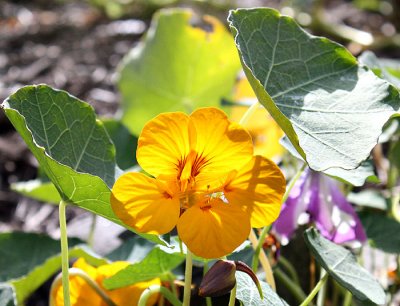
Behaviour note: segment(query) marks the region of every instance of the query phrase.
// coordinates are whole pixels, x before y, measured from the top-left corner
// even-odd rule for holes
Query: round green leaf
[[[284,131],[297,151],[313,170],[322,171],[334,167],[346,169],[355,169],[368,157],[382,131],[383,126],[391,116],[398,114],[400,106],[399,93],[395,88],[364,67],[360,67],[354,57],[344,47],[325,38],[312,36],[299,27],[292,18],[280,15],[276,10],[265,8],[257,9],[240,9],[231,11],[228,19],[239,51],[245,72],[261,104],[265,106]]]
[[[150,27],[146,36],[123,60],[119,68],[119,80],[118,84],[122,95],[123,116],[122,121],[134,134],[138,135],[146,122],[162,112],[179,111],[192,112],[196,107],[219,105],[220,99],[230,95],[240,64],[232,37],[222,24],[217,19],[207,16],[202,20],[197,20],[190,10],[180,9],[161,10],[155,14]]]

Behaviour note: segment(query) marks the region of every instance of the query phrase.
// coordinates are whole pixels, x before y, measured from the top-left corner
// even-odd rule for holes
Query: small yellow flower
[[[285,150],[279,143],[280,138],[283,137],[284,133],[279,126],[264,107],[260,106],[252,115],[246,124],[247,129],[251,135],[254,145],[254,153],[257,155],[261,155],[279,162]],[[244,77],[238,81],[234,94],[234,100],[240,102],[253,103],[257,101],[257,99],[247,79]],[[231,113],[231,118],[238,123],[249,107],[244,106],[233,106]]]
[[[155,279],[148,281],[139,283],[126,287],[110,291],[106,290],[102,285],[103,279],[110,277],[126,267],[130,263],[122,261],[100,266],[96,268],[86,263],[85,259],[81,258],[74,263],[73,267],[78,268],[85,272],[103,289],[115,304],[119,306],[136,305],[139,300],[140,296],[145,289],[152,285],[161,285],[160,279]],[[82,278],[78,276],[70,276],[70,298],[71,306],[108,306],[89,284]],[[55,306],[64,306],[63,291],[61,283],[52,293],[54,296]],[[159,295],[152,295],[146,305],[154,305],[157,301]]]
[[[138,140],[137,159],[140,166],[155,178],[149,177],[141,173],[128,173],[121,176],[116,182],[112,190],[111,202],[114,212],[123,222],[142,233],[163,234],[167,233],[177,226],[179,237],[195,255],[205,258],[217,258],[230,253],[244,241],[250,232],[250,227],[260,227],[271,224],[279,215],[281,204],[281,199],[285,189],[285,180],[279,169],[272,161],[260,156],[253,156],[253,146],[251,138],[247,131],[239,125],[229,121],[225,113],[215,108],[203,108],[194,112],[189,116],[180,112],[164,113],[151,120],[145,126]]]

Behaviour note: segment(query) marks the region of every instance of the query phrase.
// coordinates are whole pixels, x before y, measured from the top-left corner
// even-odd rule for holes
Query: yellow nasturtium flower
[[[136,305],[143,291],[152,285],[161,285],[160,279],[156,279],[113,290],[107,291],[102,285],[103,279],[110,277],[126,267],[130,263],[121,261],[99,266],[97,268],[90,265],[82,258],[79,258],[73,265],[74,268],[78,268],[85,272],[92,279],[99,285],[117,306]],[[107,304],[85,280],[79,276],[70,276],[70,298],[71,306],[107,306]],[[61,284],[52,291],[56,306],[63,306],[64,304],[63,289]],[[157,302],[159,296],[157,294],[150,297],[147,304],[148,306],[153,305]]]
[[[264,107],[260,106],[251,116],[246,124],[246,127],[252,137],[254,145],[254,153],[257,155],[261,155],[274,160],[280,160],[285,150],[278,141],[283,137],[284,133],[279,126]],[[256,95],[247,79],[244,77],[237,82],[233,99],[238,102],[246,102],[247,104],[251,104],[257,101]],[[249,107],[244,106],[233,106],[231,112],[231,119],[238,123]]]
[[[155,178],[139,173],[128,173],[121,176],[116,182],[112,190],[111,204],[116,215],[125,223],[141,233],[162,234],[168,233],[176,226],[180,238],[195,255],[205,258],[217,258],[230,253],[244,241],[249,234],[251,227],[262,227],[270,224],[278,217],[281,206],[281,199],[285,189],[285,180],[279,168],[269,159],[259,156],[253,156],[253,144],[249,133],[242,127],[236,123],[229,121],[225,113],[215,108],[203,108],[195,111],[189,116],[180,112],[164,113],[147,122],[138,140],[137,159],[141,167]]]

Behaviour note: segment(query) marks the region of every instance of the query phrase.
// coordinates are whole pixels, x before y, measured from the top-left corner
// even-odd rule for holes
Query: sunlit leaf
[[[280,15],[277,11],[266,8],[257,9],[239,9],[230,12],[229,20],[242,61],[245,72],[259,100],[268,110],[284,131],[297,151],[313,170],[322,171],[334,167],[346,169],[355,169],[368,157],[388,119],[399,111],[400,105],[399,93],[395,88],[364,67],[359,67],[355,58],[343,47],[325,38],[312,36],[299,27],[292,18]]]
[[[276,294],[266,282],[260,281],[261,286],[264,298],[261,299],[257,288],[252,279],[246,274],[242,272],[237,271],[236,274],[237,285],[237,289],[236,298],[242,302],[244,306],[284,306],[288,305],[285,301]]]
[[[56,90],[44,85],[24,87],[8,98],[2,105],[7,116],[26,143],[40,164],[41,169],[52,182],[64,200],[108,219],[118,224],[125,226],[115,215],[111,208],[110,201],[110,187],[115,179],[115,149],[102,123],[97,120],[93,109],[90,105],[74,97],[63,91]],[[158,243],[163,243],[156,235],[142,235]]]
[[[47,203],[58,204],[61,200],[60,194],[52,182],[46,181],[46,182],[40,179],[36,179],[34,180],[14,183],[11,185],[11,189],[25,196]]]
[[[357,298],[363,301],[370,301],[377,304],[384,304],[386,299],[384,291],[376,279],[373,278],[369,272],[358,264],[356,258],[349,250],[330,241],[322,237],[313,227],[304,232],[305,241],[317,261],[327,272],[334,279],[340,284],[347,289]]]
[[[132,50],[124,59],[119,69],[119,80],[118,84],[122,95],[123,116],[122,121],[137,136],[146,122],[162,112],[179,111],[191,112],[197,107],[219,105],[220,99],[230,94],[240,65],[233,39],[223,24],[213,17],[207,16],[202,20],[196,18],[190,10],[178,9],[161,10],[155,14],[149,30],[143,41]]]
[[[0,234],[0,282],[7,282],[13,285],[15,289],[18,302],[20,303],[45,282],[61,268],[60,242],[44,235],[31,233],[16,233],[4,233]],[[71,258],[83,257],[90,263],[94,265],[106,264],[106,261],[81,244],[82,242],[77,239],[70,239],[69,243],[70,249],[69,254]]]
[[[370,245],[374,247],[382,250],[388,253],[400,254],[400,223],[392,218],[387,217],[385,214],[374,212],[370,212],[366,211],[359,214],[360,219],[363,225],[367,235],[368,239]]]
[[[388,60],[382,59],[378,59],[374,53],[370,51],[365,51],[360,55],[358,59],[359,59],[360,63],[365,65],[369,68],[374,71],[376,75],[387,80],[395,86],[400,89],[400,61]]]
[[[103,284],[106,289],[110,290],[130,285],[139,282],[149,280],[154,278],[161,277],[176,267],[184,261],[185,255],[178,252],[172,252],[168,253],[161,250],[160,248],[156,247],[140,262],[130,265],[113,276],[103,281]]]

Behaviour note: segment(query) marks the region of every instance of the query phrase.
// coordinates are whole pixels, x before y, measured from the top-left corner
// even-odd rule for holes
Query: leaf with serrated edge
[[[175,268],[184,261],[185,257],[184,254],[177,252],[172,252],[168,253],[161,250],[160,248],[156,247],[140,262],[130,265],[113,276],[104,280],[103,284],[106,289],[110,290],[119,288],[134,284],[138,282],[146,281],[155,278],[160,277]]]
[[[259,9],[240,9],[231,11],[228,19],[239,51],[245,72],[259,100],[267,109],[284,131],[296,149],[314,171],[323,171],[332,167],[339,167],[345,169],[355,169],[368,157],[378,138],[386,121],[400,110],[399,92],[387,82],[380,79],[364,67],[359,67],[355,58],[343,47],[325,38],[312,36],[299,27],[292,18],[280,15],[276,10],[264,8]]]
[[[340,284],[347,289],[357,298],[363,301],[368,300],[377,304],[384,304],[386,299],[384,291],[378,282],[373,278],[369,272],[358,264],[354,255],[348,250],[322,237],[313,227],[304,232],[304,235],[306,243],[316,260],[327,272],[331,276]]]
[[[246,274],[237,270],[236,275],[237,287],[236,298],[242,302],[244,306],[287,306],[288,304],[274,292],[268,284],[262,281],[260,283],[264,297],[265,298],[261,299],[257,288],[252,279]]]
[[[191,10],[174,8],[161,10],[154,15],[151,25],[145,37],[123,60],[119,68],[119,79],[118,84],[122,97],[123,116],[122,121],[134,134],[138,135],[146,122],[162,112],[180,111],[191,112],[197,107],[212,106],[218,106],[222,97],[230,96],[236,76],[240,68],[240,64],[232,37],[220,21],[210,16],[205,16],[201,19],[196,19]]]
[[[109,186],[113,184],[115,171],[115,150],[101,122],[96,119],[93,108],[89,105],[63,91],[56,90],[45,85],[23,87],[4,101],[2,105],[7,116],[26,143],[38,161],[41,168],[53,183],[63,199],[78,206],[108,219],[116,223],[126,227],[115,215],[111,208],[110,201],[110,190]],[[143,234],[143,237],[157,243],[165,244],[160,238],[154,235]]]

